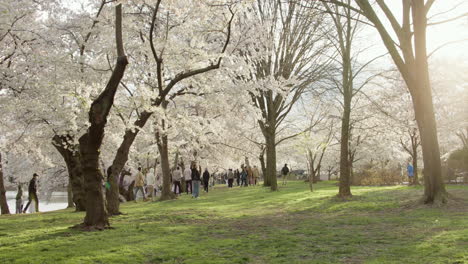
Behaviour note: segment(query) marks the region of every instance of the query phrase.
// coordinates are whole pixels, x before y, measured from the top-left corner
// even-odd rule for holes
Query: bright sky
[[[456,17],[462,14],[466,14],[466,16],[451,22],[427,27],[427,42],[428,54],[442,45],[449,42],[464,40],[464,41],[448,45],[438,50],[431,58],[441,58],[454,59],[459,58],[468,59],[468,0],[436,0],[428,15],[430,19],[429,23],[437,22]],[[387,0],[386,3],[395,15],[398,21],[401,22],[401,1],[395,0]],[[381,42],[380,38],[374,28],[372,33],[369,32],[370,35],[375,35],[376,39]],[[387,23],[389,27],[391,26]]]

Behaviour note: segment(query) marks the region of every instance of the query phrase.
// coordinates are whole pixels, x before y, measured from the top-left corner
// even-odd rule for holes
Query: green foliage
[[[464,171],[468,171],[468,148],[463,148],[456,150],[450,154],[448,161],[448,166],[451,168]]]
[[[337,189],[336,182],[322,182],[314,185],[314,192],[309,192],[307,183],[290,180],[286,186],[280,186],[280,192],[272,192],[262,187],[233,188],[219,187],[197,200],[184,195],[176,201],[128,203],[122,205],[123,215],[111,218],[111,224],[115,229],[98,232],[83,232],[67,228],[81,222],[84,213],[75,213],[70,210],[36,214],[4,216],[0,217],[0,263],[221,263],[461,263],[468,262],[467,246],[468,242],[468,186],[448,186],[449,191],[453,197],[462,197],[456,202],[452,202],[442,208],[428,207],[416,204],[423,191],[421,187],[392,186],[388,187],[353,187],[353,198],[344,202],[336,198]]]

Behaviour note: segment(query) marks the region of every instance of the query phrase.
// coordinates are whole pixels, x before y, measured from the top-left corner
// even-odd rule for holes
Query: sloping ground
[[[421,205],[416,202],[422,195],[421,187],[356,187],[352,189],[354,196],[351,200],[343,202],[333,198],[338,191],[335,183],[319,183],[312,194],[304,182],[289,182],[287,186],[280,186],[281,190],[273,194],[263,187],[229,188],[218,186],[208,194],[203,193],[201,199],[195,200],[185,195],[175,201],[127,203],[121,209],[128,214],[112,218],[110,223],[115,229],[98,232],[83,232],[67,228],[80,222],[84,215],[67,210],[38,214],[0,217],[0,263],[468,263],[468,186],[448,186],[452,199],[448,205],[440,208]]]

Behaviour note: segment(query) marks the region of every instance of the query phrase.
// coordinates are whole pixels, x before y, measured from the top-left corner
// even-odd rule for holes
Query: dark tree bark
[[[337,5],[333,11],[330,6],[325,2],[323,4],[332,19],[336,29],[336,48],[339,54],[339,57],[341,69],[341,80],[340,87],[337,87],[343,97],[343,111],[341,121],[340,156],[340,165],[339,188],[338,197],[344,198],[352,196],[350,185],[351,185],[351,170],[348,156],[349,152],[350,126],[351,110],[351,101],[356,92],[353,86],[353,81],[356,76],[353,73],[352,43],[356,29],[356,26],[350,8],[344,7],[340,9]],[[345,1],[349,4],[349,0]]]
[[[425,4],[423,0],[403,1],[403,8],[402,21],[401,25],[383,0],[376,1],[390,23],[391,28],[398,38],[399,43],[395,42],[368,0],[356,0],[362,14],[366,16],[377,29],[383,42],[390,54],[403,78],[411,94],[416,118],[420,134],[424,165],[424,192],[423,203],[447,203],[447,193],[442,179],[440,153],[437,134],[437,129],[432,98],[432,92],[429,79],[426,40],[427,15],[434,1],[430,0]]]
[[[80,145],[81,162],[85,181],[86,201],[86,214],[83,225],[89,229],[96,229],[101,230],[109,226],[108,216],[103,194],[102,184],[104,177],[99,168],[99,161],[100,149],[104,135],[104,129],[107,122],[107,118],[113,104],[115,95],[120,82],[123,77],[128,61],[123,49],[121,24],[122,26],[121,4],[116,6],[116,33],[117,53],[118,55],[116,65],[104,91],[92,103],[89,113],[89,120],[90,126],[87,132],[79,139]]]
[[[7,203],[6,194],[6,190],[4,184],[4,177],[2,163],[2,155],[0,152],[0,205],[1,213],[2,215],[9,214],[10,214],[9,208]]]
[[[54,146],[61,155],[64,160],[67,167],[69,178],[69,183],[71,186],[73,201],[76,211],[86,211],[86,200],[84,188],[84,181],[80,155],[78,145],[70,145],[73,140],[72,136],[68,135],[63,135],[61,136],[55,135],[52,140]]]
[[[266,176],[267,176],[265,160],[264,156],[265,152],[265,147],[263,147],[261,152],[259,156],[259,160],[261,165],[262,175],[264,179],[264,186],[270,186],[270,184]]]
[[[158,131],[157,130],[156,135],[155,134],[158,148],[160,154],[162,173],[162,189],[161,194],[160,201],[175,199],[176,198],[175,194],[171,190],[171,174],[168,149],[168,138],[167,134],[163,134]],[[163,119],[160,126],[163,131],[165,128],[165,120]],[[167,106],[168,102],[166,100],[161,106],[165,109]]]
[[[350,188],[351,182],[351,175],[350,164],[348,156],[349,152],[350,123],[351,106],[352,92],[352,87],[347,83],[350,77],[348,73],[350,69],[345,67],[343,64],[344,67],[342,72],[343,76],[343,97],[344,101],[343,108],[343,112],[341,129],[340,150],[340,170],[339,187],[339,191],[338,196],[342,198],[352,196]],[[350,61],[349,57],[342,60],[350,67],[348,63]]]
[[[266,156],[267,154],[266,163],[266,174],[265,179],[269,179],[268,180],[267,184],[269,184],[272,191],[278,191],[277,180],[276,155],[276,148],[275,135],[276,135],[275,131],[271,129],[265,132],[264,131],[264,135],[266,140]]]

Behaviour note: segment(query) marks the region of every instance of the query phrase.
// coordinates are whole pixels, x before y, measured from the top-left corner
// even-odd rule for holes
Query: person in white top
[[[148,197],[154,198],[156,194],[155,182],[155,178],[154,169],[150,169],[147,175],[146,174],[147,191]]]
[[[192,172],[190,168],[191,167],[187,167],[184,171],[184,177],[186,184],[186,190],[187,196],[189,193],[189,188],[192,195],[192,177],[191,179]]]
[[[177,196],[177,194],[180,195],[181,193],[181,186],[182,172],[179,166],[178,166],[176,170],[173,173],[174,192]]]

